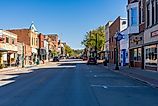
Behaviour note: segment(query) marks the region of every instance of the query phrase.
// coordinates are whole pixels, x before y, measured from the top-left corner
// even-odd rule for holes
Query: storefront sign
[[[13,45],[6,44],[2,44],[4,49],[11,51],[18,51],[17,48],[17,46]]]
[[[158,36],[158,29],[157,31],[151,32],[151,37],[153,37]]]

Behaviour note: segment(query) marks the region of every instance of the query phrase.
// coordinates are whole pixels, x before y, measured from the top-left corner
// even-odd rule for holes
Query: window
[[[124,21],[123,20],[122,25],[126,25],[126,21]]]
[[[12,42],[12,44],[15,44],[15,39],[13,37]]]
[[[146,60],[145,61],[146,65],[157,65],[157,46],[155,45],[150,45],[152,46],[147,46],[146,49],[146,59],[145,57]]]
[[[6,43],[9,43],[9,37],[6,37]]]
[[[143,49],[139,48],[138,49],[138,60],[141,60],[141,56],[142,54],[141,50]]]
[[[141,0],[139,3],[139,24],[141,24],[142,20],[142,9]]]
[[[148,2],[147,7],[147,27],[149,27],[150,23],[150,6]]]
[[[38,38],[36,38],[36,46],[38,46]],[[41,42],[42,42],[42,41],[41,40]]]
[[[129,10],[127,10],[127,14],[128,22],[128,27],[130,25],[129,22]]]
[[[134,49],[134,60],[137,60],[137,49]]]
[[[133,53],[134,51],[133,56],[135,61],[140,61],[142,58],[141,59],[142,53],[141,49],[142,50],[141,48],[137,48],[135,49],[134,49]]]
[[[32,46],[33,44],[34,40],[33,42],[34,39],[32,37]]]
[[[158,23],[158,0],[156,0],[156,8],[155,6],[156,10],[156,23]]]
[[[137,25],[137,8],[135,7],[136,8],[131,8],[131,26]]]
[[[36,39],[34,37],[34,45],[36,45]]]
[[[156,24],[155,23],[155,5],[154,7],[155,1],[153,0],[152,1],[151,5],[152,3],[152,25]]]

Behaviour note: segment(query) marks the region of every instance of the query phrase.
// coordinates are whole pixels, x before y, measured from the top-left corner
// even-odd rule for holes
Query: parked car
[[[88,59],[85,55],[83,58],[83,61],[87,61]]]
[[[97,64],[97,59],[93,57],[89,57],[87,63],[87,65],[91,64],[95,64],[93,65]]]
[[[53,62],[59,62],[59,58],[57,56],[53,58]]]

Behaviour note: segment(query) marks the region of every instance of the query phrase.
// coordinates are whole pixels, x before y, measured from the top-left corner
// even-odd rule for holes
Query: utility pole
[[[96,62],[97,64],[97,52],[98,40],[98,34],[96,32],[96,41],[95,50],[96,56],[95,54]]]

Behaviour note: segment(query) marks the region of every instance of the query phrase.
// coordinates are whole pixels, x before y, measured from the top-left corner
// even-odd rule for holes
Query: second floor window
[[[137,7],[133,8],[131,8],[131,26],[137,25]]]
[[[155,1],[153,0],[152,3],[152,25],[156,24],[155,23]]]
[[[155,6],[156,10],[156,23],[158,23],[158,0],[156,0],[156,8]]]
[[[149,27],[150,23],[150,4],[148,2],[147,7],[147,21],[146,19],[147,23],[147,27]]]
[[[15,39],[13,37],[12,42],[12,44],[15,44]]]
[[[32,39],[32,46],[33,44],[33,37]]]
[[[6,37],[6,43],[9,43],[9,37]]]

